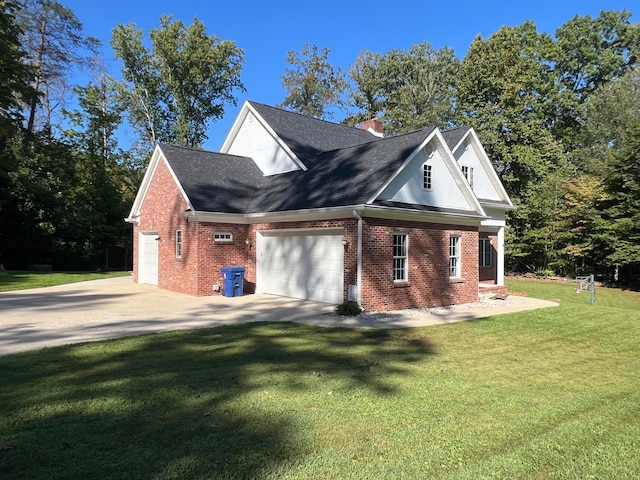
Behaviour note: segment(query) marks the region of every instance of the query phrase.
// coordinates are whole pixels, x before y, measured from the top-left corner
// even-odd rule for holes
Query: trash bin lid
[[[243,266],[227,266],[221,268],[221,272],[224,273],[244,273],[245,269]]]

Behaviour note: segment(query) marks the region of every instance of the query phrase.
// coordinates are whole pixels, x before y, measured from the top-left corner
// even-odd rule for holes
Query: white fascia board
[[[485,216],[486,215],[480,203],[466,180],[459,167],[452,152],[448,147],[439,129],[435,128],[427,137],[407,158],[400,167],[366,203],[371,205],[385,190],[404,169],[409,165],[416,155],[426,147],[433,139],[437,141],[435,148],[439,151],[446,165],[454,180],[462,192],[472,210],[476,215]]]
[[[458,164],[453,153],[449,148],[442,134],[439,129],[436,129],[435,136],[438,140],[439,143],[438,148],[441,153],[445,153],[443,157],[448,168],[456,183],[462,191],[464,196],[467,200],[474,211],[475,211],[481,216],[487,216],[481,204],[463,174],[461,169]]]
[[[440,212],[429,212],[405,209],[398,207],[392,207],[372,205],[352,205],[346,206],[292,211],[246,214],[235,214],[208,212],[186,211],[181,214],[191,222],[242,224],[247,225],[252,224],[290,222],[316,221],[346,218],[352,218],[354,209],[362,216],[370,217],[436,223],[447,223],[452,224],[478,226],[480,222],[488,218],[473,211],[468,214]]]
[[[220,150],[220,153],[228,153],[228,152],[242,125],[247,119],[248,115],[251,113],[260,124],[286,153],[297,166],[304,171],[309,170],[298,157],[293,152],[289,147],[276,133],[271,127],[249,102],[250,101],[245,101],[241,110],[223,144]],[[276,173],[287,173],[292,170],[281,172]]]
[[[427,137],[422,143],[411,152],[402,164],[396,171],[393,175],[391,175],[383,185],[374,193],[370,199],[368,199],[367,204],[373,203],[401,173],[411,162],[416,155],[429,143],[436,133],[437,129],[433,129],[435,130],[430,134]]]
[[[493,165],[487,155],[485,150],[474,129],[470,128],[466,135],[464,136],[463,140],[469,138],[470,138],[473,144],[473,147],[480,160],[485,166],[485,170],[489,176],[494,187],[497,191],[500,198],[502,198],[509,205],[514,208],[513,204],[502,183]]]
[[[409,210],[397,207],[392,207],[372,205],[367,205],[357,212],[362,216],[367,217],[402,220],[432,223],[440,223],[471,226],[479,226],[483,220],[489,218],[485,215],[474,212],[468,214],[439,212],[430,212],[414,210]]]
[[[245,99],[245,101],[222,145],[219,151],[221,153],[227,153],[231,145],[235,139],[242,124],[245,120],[248,112],[249,107],[249,103]]]
[[[136,196],[128,217],[125,220],[126,222],[138,224],[140,215],[140,209],[148,190],[159,161],[159,159],[162,153],[159,145],[156,145],[153,152],[152,156]]]
[[[135,224],[139,224],[140,210],[149,188],[154,175],[160,162],[164,162],[170,173],[180,192],[191,210],[193,207],[181,184],[176,177],[175,173],[166,159],[161,149],[160,145],[156,145],[152,157],[148,166],[128,217],[124,221]]]

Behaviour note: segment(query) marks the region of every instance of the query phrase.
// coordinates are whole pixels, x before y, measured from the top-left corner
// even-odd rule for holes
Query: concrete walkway
[[[61,345],[172,330],[203,328],[249,322],[294,322],[328,327],[371,328],[402,328],[435,325],[557,305],[552,302],[524,297],[509,297],[509,302],[495,306],[454,310],[441,309],[427,313],[413,311],[363,315],[356,317],[341,317],[333,315],[333,305],[270,295],[251,295],[229,298],[220,296],[206,297],[193,297],[166,291],[150,286],[135,284],[130,276],[35,289],[0,293],[0,356],[25,351]]]

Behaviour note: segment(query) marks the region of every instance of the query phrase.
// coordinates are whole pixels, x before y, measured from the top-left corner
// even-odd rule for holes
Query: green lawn
[[[4,291],[19,290],[51,286],[70,283],[129,275],[129,273],[124,271],[116,272],[44,272],[20,271],[0,271],[0,292]]]
[[[588,294],[576,294],[573,285],[512,280],[509,288],[534,296],[561,300],[558,307],[434,327],[397,331],[326,329],[294,324],[250,324],[205,330],[144,336],[0,357],[0,479],[171,479],[474,479],[491,478],[636,479],[640,470],[640,293],[598,288],[596,305],[590,306]]]

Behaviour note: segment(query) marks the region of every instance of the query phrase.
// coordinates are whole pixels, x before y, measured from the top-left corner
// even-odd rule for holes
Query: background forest
[[[309,44],[289,53],[281,81],[286,94],[280,106],[300,113],[353,125],[373,117],[381,119],[389,136],[435,125],[445,129],[468,123],[475,128],[517,209],[509,213],[506,243],[508,271],[566,275],[595,273],[603,280],[632,283],[640,276],[640,24],[630,22],[630,11],[603,11],[598,17],[576,16],[557,28],[554,36],[538,32],[533,22],[500,29],[487,38],[476,37],[461,60],[450,47],[435,49],[427,42],[381,53],[363,50],[346,71],[331,65],[329,48]],[[131,24],[114,26],[110,44],[121,71],[118,79],[108,75],[95,38],[88,37],[73,12],[57,2],[46,0],[0,0],[0,262],[7,268],[22,268],[35,263],[52,264],[56,270],[85,269],[125,269],[131,267],[131,227],[124,222],[156,141],[202,148],[210,123],[224,116],[225,106],[237,104],[237,95],[245,92],[241,77],[244,55],[240,45],[209,34],[198,19],[187,25],[169,16],[161,17],[157,28],[145,33]],[[119,131],[125,124],[137,134],[135,143],[122,142]],[[79,71],[90,80],[86,85],[73,85]]]

